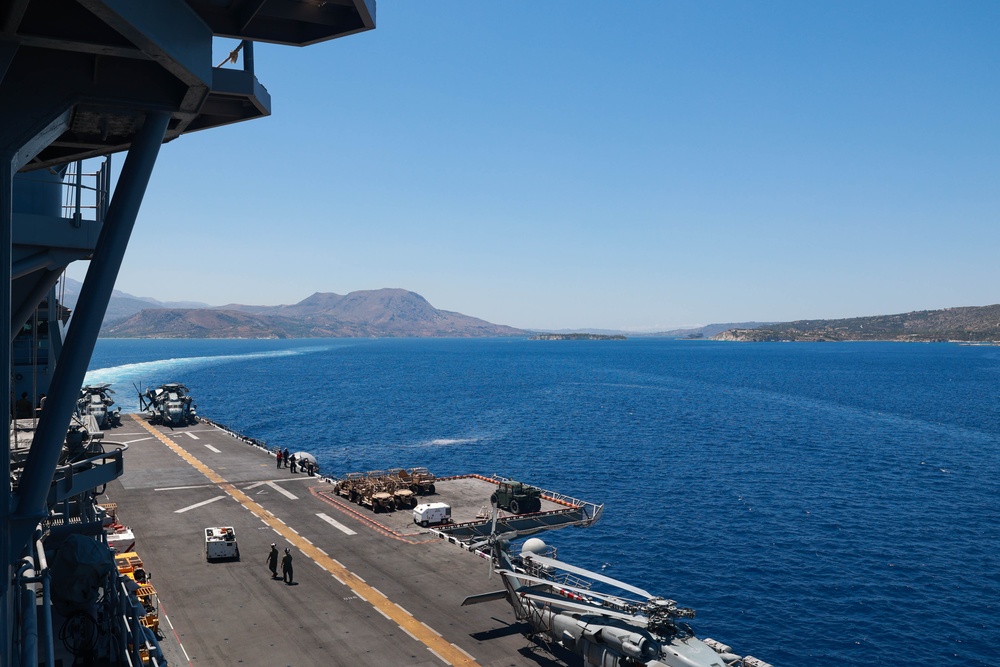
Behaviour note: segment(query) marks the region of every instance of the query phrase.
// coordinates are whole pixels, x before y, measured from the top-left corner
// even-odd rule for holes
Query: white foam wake
[[[184,382],[184,374],[189,371],[216,365],[249,360],[285,357],[322,352],[333,348],[322,346],[241,354],[171,358],[141,362],[91,370],[85,375],[84,385],[92,385],[110,383],[116,392],[115,397],[123,411],[128,412],[138,411],[139,407],[137,397],[130,400],[124,398],[134,392],[125,390],[133,386],[155,386],[167,382]]]

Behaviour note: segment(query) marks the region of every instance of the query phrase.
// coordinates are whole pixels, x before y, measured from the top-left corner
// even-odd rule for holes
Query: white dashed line
[[[296,500],[299,498],[273,482],[267,482],[267,485],[271,488],[275,490],[291,500]]]
[[[339,530],[347,535],[356,535],[357,533],[324,513],[318,513],[316,516]]]
[[[447,660],[440,655],[431,648],[427,646],[427,650],[447,665],[452,665],[452,663]]]
[[[461,653],[468,657],[472,661],[476,662],[476,658],[466,651],[460,647],[453,643],[451,643],[452,648],[453,647]]]
[[[207,505],[218,500],[226,498],[226,495],[216,497],[175,511],[175,513],[183,513],[193,509]]]

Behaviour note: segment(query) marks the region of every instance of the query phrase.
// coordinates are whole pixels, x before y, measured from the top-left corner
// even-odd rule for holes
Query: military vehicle
[[[435,486],[436,476],[425,467],[417,467],[409,469],[409,474],[411,478],[411,490],[421,495],[434,494],[436,490]]]
[[[386,471],[376,470],[363,473],[355,472],[346,474],[338,480],[334,486],[334,493],[360,505],[369,507],[376,513],[413,508],[417,506],[417,494],[434,493],[434,482],[437,478],[425,468],[415,468],[409,471],[399,468],[393,468]]]
[[[155,388],[149,388],[144,392],[139,390],[140,407],[149,417],[151,423],[172,426],[180,426],[197,423],[196,406],[193,401],[186,386],[178,383],[168,383]]]
[[[344,475],[334,486],[334,492],[352,502],[358,502],[358,497],[363,489],[367,487],[367,482],[364,473],[355,472]]]
[[[110,396],[115,393],[111,388],[109,383],[97,385],[86,385],[81,388],[80,396],[77,401],[76,414],[81,417],[91,415],[102,429],[121,425],[120,407],[112,410],[111,406],[116,402]]]
[[[364,483],[356,498],[356,502],[360,505],[368,507],[376,514],[389,512],[395,510],[395,503],[393,495],[394,487],[389,484],[384,471],[377,470],[365,473]]]
[[[514,514],[531,513],[541,511],[541,490],[532,486],[513,481],[504,481],[499,483],[497,490],[491,496],[491,503]]]
[[[379,470],[362,473],[348,473],[335,484],[334,491],[339,495],[359,505],[371,508],[374,513],[380,513],[391,512],[397,508],[397,500],[395,494],[398,488],[393,482],[395,478]]]

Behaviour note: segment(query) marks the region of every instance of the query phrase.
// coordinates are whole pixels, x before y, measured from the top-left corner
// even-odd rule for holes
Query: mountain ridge
[[[713,336],[714,340],[745,342],[871,341],[920,342],[1000,342],[1000,304],[984,306],[970,306],[918,311],[897,314],[827,320],[803,320],[781,323],[774,323],[751,329],[732,329]]]
[[[296,304],[273,306],[252,306],[233,304],[221,307],[193,308],[161,308],[145,309],[128,317],[106,323],[101,332],[102,337],[154,338],[312,338],[335,337],[490,337],[527,335],[525,331],[454,312],[436,309],[420,295],[400,288],[384,288],[352,292],[346,295],[317,292]]]

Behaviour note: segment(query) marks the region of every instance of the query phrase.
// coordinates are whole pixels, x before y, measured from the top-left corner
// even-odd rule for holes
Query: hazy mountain
[[[112,321],[128,317],[145,309],[156,308],[209,308],[208,304],[188,301],[178,302],[162,302],[150,297],[139,297],[117,290],[113,290],[104,319],[105,324]],[[69,278],[64,278],[65,285],[62,303],[71,310],[75,308],[82,286],[82,282]]]
[[[215,338],[387,337],[485,337],[526,335],[524,331],[453,312],[436,309],[418,294],[401,289],[382,289],[353,292],[344,296],[330,293],[317,293],[296,304],[275,306],[253,306],[233,304],[217,308],[165,308],[147,309],[123,320],[107,323],[100,334],[105,337]]]
[[[928,311],[917,311],[901,314],[829,320],[805,320],[783,323],[774,323],[754,329],[733,329],[714,336],[718,340],[755,341],[910,341],[920,342],[941,341],[1000,342],[1000,304],[977,307],[960,307]]]

